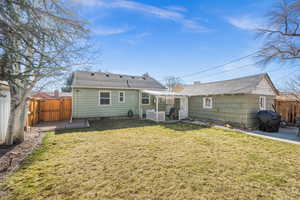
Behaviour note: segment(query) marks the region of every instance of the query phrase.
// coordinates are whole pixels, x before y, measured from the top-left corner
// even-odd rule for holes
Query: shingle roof
[[[266,79],[268,83],[276,95],[277,91],[267,74],[259,74],[257,75],[256,75],[245,77],[228,80],[222,81],[213,82],[196,84],[185,86],[183,90],[179,93],[192,96],[199,95],[211,95],[232,94],[255,94],[257,87],[263,79]]]
[[[77,88],[111,88],[134,89],[154,89],[159,90],[166,89],[163,85],[153,78],[148,75],[138,76],[125,75],[121,74],[106,73],[98,72],[76,71],[75,74],[73,82],[72,87]]]

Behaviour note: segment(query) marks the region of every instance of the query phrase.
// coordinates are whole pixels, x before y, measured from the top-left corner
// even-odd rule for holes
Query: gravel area
[[[16,171],[18,168],[21,162],[25,159],[27,155],[31,153],[33,149],[35,149],[40,143],[42,139],[44,134],[35,130],[36,129],[33,129],[25,133],[26,135],[25,141],[19,144],[18,144],[11,146],[0,145],[0,184],[3,183],[4,179],[12,172]],[[1,193],[0,196],[1,198]]]

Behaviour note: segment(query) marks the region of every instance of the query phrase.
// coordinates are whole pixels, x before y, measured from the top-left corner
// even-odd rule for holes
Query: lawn
[[[165,125],[134,121],[111,121],[104,120],[91,123],[92,127],[87,131],[80,131],[53,133],[48,133],[43,142],[42,146],[38,149],[27,159],[19,170],[8,178],[5,184],[0,187],[9,194],[3,199],[17,200],[22,199],[38,199],[81,200],[85,199],[98,200],[154,200],[167,199],[174,200],[209,199],[300,199],[300,146],[249,136],[241,133],[219,129],[178,123]]]

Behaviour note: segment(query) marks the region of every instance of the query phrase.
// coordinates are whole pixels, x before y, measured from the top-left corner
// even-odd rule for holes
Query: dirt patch
[[[0,184],[3,183],[4,179],[12,172],[16,171],[18,168],[21,162],[25,159],[27,155],[31,153],[33,149],[34,149],[40,144],[42,139],[44,135],[45,134],[34,129],[32,129],[32,130],[25,133],[26,135],[25,141],[19,144],[13,145],[14,146],[9,146],[1,145],[0,148]],[[0,196],[1,198],[1,193]]]

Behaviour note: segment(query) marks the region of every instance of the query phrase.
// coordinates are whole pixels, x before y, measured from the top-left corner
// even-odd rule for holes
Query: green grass
[[[71,132],[49,133],[43,141],[42,146],[26,159],[20,170],[9,177],[1,189],[8,191],[9,195],[3,199],[15,200],[24,199],[38,199],[81,200],[85,199],[98,200],[117,200],[122,199],[131,200],[152,200],[169,199],[173,200],[210,199],[299,199],[300,193],[300,146],[250,136],[240,133],[226,130],[183,124],[177,124],[159,125],[146,122],[124,121],[108,121],[104,120],[92,124],[92,128],[87,131],[78,130]]]

